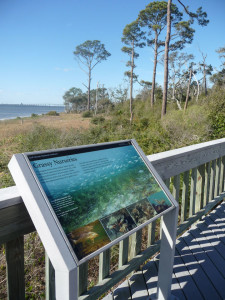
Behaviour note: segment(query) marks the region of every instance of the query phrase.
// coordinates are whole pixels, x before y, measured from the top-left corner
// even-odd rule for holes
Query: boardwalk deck
[[[225,203],[222,203],[201,221],[194,226],[177,240],[173,270],[172,291],[173,295],[180,299],[185,299],[198,300],[202,299],[209,300],[225,299]],[[143,300],[151,299],[151,296],[156,292],[158,264],[157,256],[154,261],[151,261],[145,265],[141,271],[139,271],[121,285],[112,293],[104,299],[124,300],[128,299]]]

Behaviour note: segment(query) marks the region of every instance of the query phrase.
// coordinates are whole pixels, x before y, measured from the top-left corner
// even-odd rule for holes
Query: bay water
[[[0,104],[0,120],[14,119],[18,117],[28,117],[32,115],[32,114],[36,114],[39,115],[48,113],[49,111],[64,112],[66,107],[62,106],[44,105],[34,105],[14,104]]]

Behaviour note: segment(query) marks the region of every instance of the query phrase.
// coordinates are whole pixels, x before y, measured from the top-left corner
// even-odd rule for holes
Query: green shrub
[[[51,116],[59,116],[60,114],[58,112],[54,111],[48,111],[50,112],[46,113],[46,115]]]
[[[207,109],[206,105],[190,105],[186,111],[187,112],[176,110],[172,110],[168,112],[162,121],[162,126],[169,136],[171,140],[172,144],[172,148],[178,148],[206,141],[209,139],[210,129],[207,113]]]
[[[150,120],[147,118],[141,118],[140,121],[141,127],[146,128],[149,126]]]
[[[31,116],[31,118],[35,118],[38,117],[38,114],[32,113]]]
[[[93,115],[91,111],[86,111],[82,113],[82,117],[85,118],[93,117],[91,116]]]
[[[222,90],[217,90],[210,94],[208,98],[209,102],[209,115],[208,115],[210,126],[211,124],[211,138],[221,138],[225,137],[225,92]]]
[[[21,135],[17,136],[17,142],[19,146],[19,152],[29,152],[49,149],[56,148],[60,147],[60,130],[49,128],[47,128],[43,126],[37,125],[32,128],[28,133]]]
[[[100,116],[98,117],[94,117],[91,119],[91,123],[96,125],[104,123],[105,119],[104,117]]]

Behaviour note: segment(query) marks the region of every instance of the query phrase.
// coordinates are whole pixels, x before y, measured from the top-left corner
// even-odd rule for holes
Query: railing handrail
[[[189,146],[172,150],[167,151],[147,156],[150,161],[153,165],[163,180],[189,170],[203,164],[223,156],[225,156],[225,138],[216,140],[202,143]]]
[[[0,209],[2,209],[16,204],[23,203],[22,197],[20,195],[18,190],[16,186],[11,186],[11,187],[0,189]]]
[[[225,155],[225,138],[216,140],[197,144],[185,147],[149,155],[147,157],[159,174],[163,180],[196,167],[202,164],[210,161],[216,159]],[[24,202],[21,197],[16,186],[12,186],[6,188],[0,189],[0,209]],[[204,151],[206,153],[203,155],[199,155]],[[189,156],[192,155],[192,158]]]

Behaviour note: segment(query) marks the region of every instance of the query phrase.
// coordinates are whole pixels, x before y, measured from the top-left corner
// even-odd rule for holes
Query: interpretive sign
[[[163,215],[161,225],[162,231],[161,235],[160,258],[158,277],[157,293],[156,298],[161,299],[168,299],[170,295],[177,225],[178,205],[157,173],[134,139],[116,142],[28,153],[13,155],[9,164],[9,168],[22,198],[55,270],[55,277],[56,299],[65,300],[77,300],[79,287],[78,280],[79,275],[78,268],[81,264],[110,247],[159,217]]]
[[[162,188],[156,173],[134,140],[64,149],[23,154],[32,174],[44,193],[44,199],[49,203],[49,208],[55,219],[60,230],[70,249],[74,251],[78,262],[87,256],[92,257],[101,248],[121,240],[123,235],[128,235],[151,221],[151,220],[174,206],[173,202]]]

